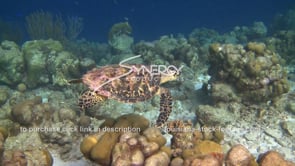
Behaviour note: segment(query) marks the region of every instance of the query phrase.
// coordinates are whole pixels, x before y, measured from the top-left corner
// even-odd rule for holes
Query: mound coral
[[[102,129],[97,133],[93,135],[88,136],[84,138],[80,146],[80,149],[84,156],[89,159],[96,162],[97,163],[103,165],[108,165],[113,162],[112,161],[111,155],[114,148],[117,142],[120,137],[124,132],[124,130],[129,129],[139,129],[139,131],[142,131],[146,129],[149,125],[149,121],[143,117],[134,114],[130,114],[128,115],[124,115],[118,118],[112,126],[100,128]],[[103,149],[105,150],[100,150]]]
[[[47,148],[46,148],[42,145],[38,135],[38,133],[32,132],[22,132],[17,135],[17,137],[12,136],[8,137],[8,133],[4,128],[0,127],[0,165],[6,165],[4,166],[14,165],[23,166],[40,165],[49,166],[53,165],[53,159],[50,152],[49,152]],[[4,143],[5,140],[5,145]]]
[[[131,53],[131,45],[133,44],[134,40],[131,36],[132,31],[132,27],[130,26],[128,22],[121,22],[113,25],[110,30],[108,36],[108,41],[111,47],[117,52],[114,53]]]
[[[277,166],[294,166],[295,164],[289,161],[286,161],[281,154],[275,151],[269,151],[265,153],[260,155],[260,158],[259,156],[258,161],[259,165],[264,166],[270,166],[268,165]]]
[[[35,148],[36,149],[24,150],[25,151],[19,150],[13,150],[5,151],[5,152],[2,163],[4,165],[16,165],[20,166],[35,165],[52,166],[53,164],[53,159],[50,153],[47,149],[43,149]]]
[[[215,138],[208,137],[209,133],[205,131],[194,129],[191,123],[179,121],[169,123],[167,130],[173,137],[171,141],[171,146],[165,145],[166,139],[158,128],[150,127],[148,129],[148,120],[138,115],[130,114],[119,117],[113,124],[108,122],[100,128],[97,133],[85,137],[80,145],[80,150],[86,158],[100,165],[109,165],[116,166],[120,165],[155,166],[159,165],[164,166],[177,166],[182,165],[186,166],[195,165],[217,166],[224,165],[230,166],[237,165],[241,165],[258,166],[255,159],[245,147],[241,145],[235,145],[225,154],[222,147],[219,143],[212,141]],[[292,164],[292,163],[285,160],[277,153],[268,152],[261,159],[260,163],[266,163],[274,158],[285,163]],[[139,127],[141,132],[123,131],[126,127]],[[215,137],[221,138],[219,133],[215,131],[212,135]]]
[[[10,86],[14,86],[22,81],[24,77],[24,73],[23,73],[25,65],[23,56],[17,44],[13,42],[9,41],[2,41],[0,45],[0,72],[0,82],[6,84]]]
[[[237,94],[243,101],[258,102],[273,100],[282,94],[288,92],[289,88],[286,72],[280,64],[280,57],[275,53],[267,49],[263,43],[248,43],[245,48],[241,45],[237,45],[227,44],[221,45],[217,43],[210,46],[209,64],[210,63],[209,73],[212,77],[211,78],[210,83],[213,88],[221,83],[229,84]],[[219,96],[214,94],[211,96]]]
[[[225,162],[227,165],[228,166],[245,165],[249,165],[253,166],[257,165],[257,162],[256,164],[255,159],[251,154],[244,146],[240,145],[236,145],[231,148],[226,157]]]
[[[295,33],[294,29],[292,30],[283,30],[276,32],[273,36],[273,37],[266,39],[266,47],[271,50],[273,51],[277,51],[284,60],[286,60],[286,64],[294,64],[295,62],[295,61],[292,55],[294,55],[295,53],[295,47],[294,49],[295,41]]]
[[[80,74],[79,68],[80,66],[79,62],[70,52],[63,51],[63,47],[61,43],[50,39],[51,40],[38,40],[25,42],[22,47],[23,54],[26,64],[27,76],[25,84],[30,88],[34,88],[40,85],[51,83],[58,86],[62,86],[67,85],[66,78],[74,77],[78,77]]]
[[[6,102],[9,97],[9,94],[7,89],[1,88],[0,89],[0,105],[2,105]]]
[[[12,109],[11,113],[13,120],[17,122],[22,125],[28,125],[32,124],[33,120],[35,115],[33,115],[33,109],[36,105],[41,104],[42,100],[41,97],[35,97],[35,98],[28,100],[26,100],[15,105]]]
[[[2,158],[4,150],[4,142],[8,135],[8,134],[5,128],[1,127],[0,128],[0,163],[2,163]]]
[[[113,165],[117,165],[122,163],[134,165],[168,165],[170,160],[169,153],[170,152],[166,150],[160,146],[156,142],[148,141],[148,139],[144,136],[139,135],[139,133],[134,133],[128,132],[130,133],[125,133],[120,137],[120,141],[116,144],[112,153],[113,158],[112,163]],[[154,131],[158,134],[159,130],[155,128],[150,128],[146,130],[144,130],[148,133],[150,133]]]

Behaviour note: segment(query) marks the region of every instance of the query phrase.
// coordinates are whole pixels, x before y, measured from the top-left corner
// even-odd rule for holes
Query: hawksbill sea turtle
[[[81,110],[85,110],[93,106],[98,103],[102,102],[108,99],[112,99],[127,103],[132,103],[144,101],[150,99],[155,95],[160,94],[160,113],[158,117],[156,122],[156,126],[160,127],[164,125],[168,118],[171,112],[172,108],[172,98],[171,94],[169,90],[165,88],[160,86],[163,83],[177,79],[179,75],[179,70],[175,70],[171,68],[165,71],[157,72],[153,69],[151,70],[150,66],[140,65],[142,64],[129,65],[123,64],[125,65],[109,65],[98,68],[93,69],[84,74],[81,80],[88,88],[79,98],[78,104]]]

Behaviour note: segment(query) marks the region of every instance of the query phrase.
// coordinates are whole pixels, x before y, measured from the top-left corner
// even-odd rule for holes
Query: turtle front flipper
[[[163,127],[163,126],[168,119],[170,114],[172,110],[172,97],[170,91],[167,89],[161,88],[160,93],[160,113],[157,119],[156,124],[157,127]]]
[[[89,90],[86,91],[80,96],[78,101],[78,105],[83,112],[84,110],[89,108],[97,104],[98,103],[106,100],[106,97],[98,94],[97,92]]]

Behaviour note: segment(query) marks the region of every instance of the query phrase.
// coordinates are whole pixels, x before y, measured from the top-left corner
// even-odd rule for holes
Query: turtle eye
[[[175,71],[174,76],[179,76],[180,74],[180,72],[176,72]]]
[[[175,76],[179,76],[180,75],[180,71],[174,69],[170,69],[170,71],[168,71],[172,74],[171,75]]]
[[[174,69],[168,69],[167,73],[170,75],[174,75],[173,76],[177,75],[177,71]]]

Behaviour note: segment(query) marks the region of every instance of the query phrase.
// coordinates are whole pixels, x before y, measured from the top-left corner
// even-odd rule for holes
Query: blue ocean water
[[[266,25],[270,24],[276,14],[284,12],[294,5],[294,0],[249,0],[245,1],[229,0],[222,1],[220,0],[133,0],[54,0],[47,1],[33,0],[20,1],[12,0],[3,2],[0,4],[0,19],[8,21],[18,22],[18,26],[23,26],[25,22],[25,17],[31,13],[39,10],[48,11],[53,13],[71,16],[78,16],[84,18],[84,30],[80,36],[92,41],[106,41],[108,31],[113,24],[127,20],[133,28],[133,35],[136,40],[154,40],[159,38],[159,36],[167,34],[175,34],[179,33],[186,34],[190,33],[193,29],[202,27],[214,29],[222,33],[232,30],[234,26],[249,26],[255,21],[263,21]]]

